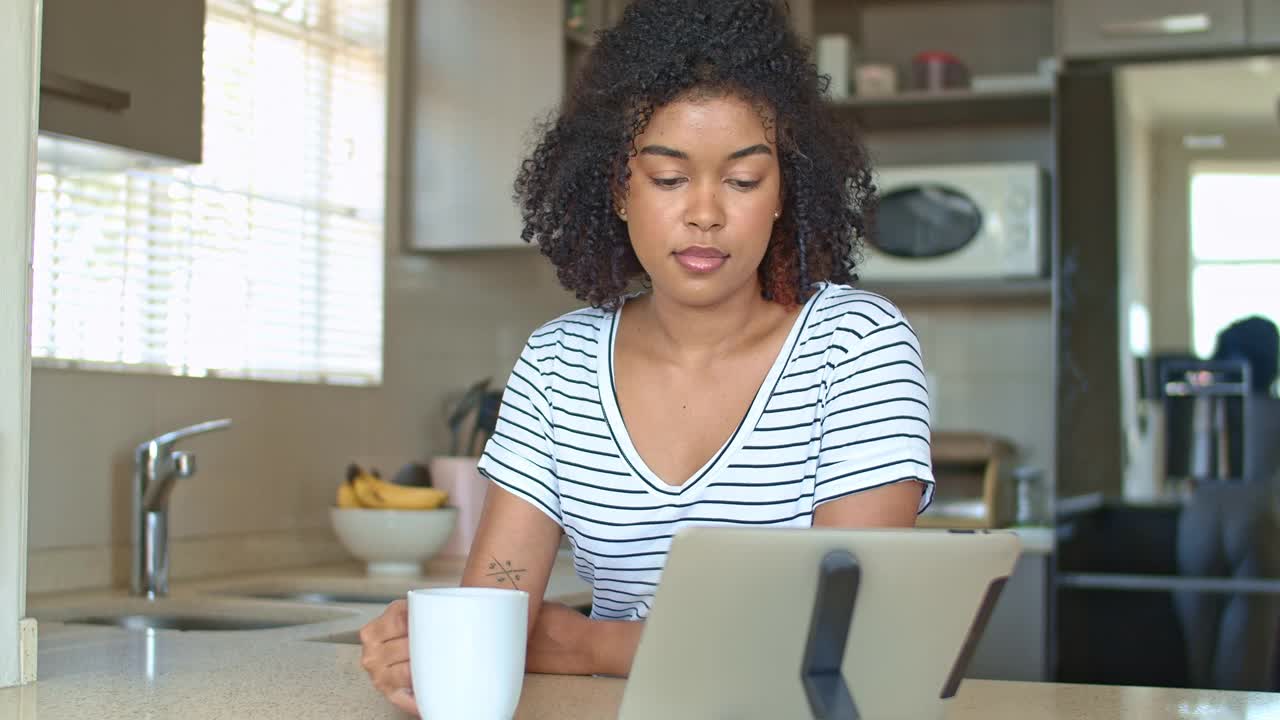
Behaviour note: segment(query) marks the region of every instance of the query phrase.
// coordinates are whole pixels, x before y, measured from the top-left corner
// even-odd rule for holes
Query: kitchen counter
[[[380,718],[403,717],[373,690],[359,665],[360,647],[349,643],[351,634],[381,610],[380,604],[318,605],[276,601],[235,600],[280,612],[342,612],[341,617],[307,625],[265,630],[217,632],[133,631],[46,621],[40,625],[39,681],[30,686],[0,690],[0,718],[28,720],[155,718],[286,718],[309,717]],[[1180,718],[1256,718],[1280,716],[1280,695],[1139,688],[966,680],[947,716],[952,720],[1119,718],[1134,720]],[[346,586],[400,592],[399,587],[455,583],[460,568],[436,568],[425,580],[363,580],[356,567],[341,567],[190,583],[174,589],[173,600],[193,607],[223,603],[222,593],[277,588]],[[526,676],[518,720],[591,720],[615,717],[625,683],[620,679],[533,675]],[[33,599],[31,612],[36,616],[126,600],[117,593],[78,594]],[[574,577],[567,557],[560,558],[547,594],[550,599],[578,605],[589,597],[583,584]]]
[[[376,694],[358,665],[359,647],[294,639],[251,640],[226,633],[157,633],[153,636],[104,629],[97,632],[57,633],[41,650],[41,680],[33,685],[0,691],[0,717],[27,720],[173,718],[200,720],[207,718],[300,718],[305,717],[392,718],[404,717]],[[1280,695],[1141,688],[966,680],[948,713],[949,720],[1076,720],[1084,718],[1123,718],[1127,720],[1168,720],[1175,718],[1258,718],[1280,716]],[[602,720],[616,717],[625,683],[617,679],[539,675],[528,675],[516,720]]]
[[[1018,535],[1021,545],[1022,553],[1029,554],[1050,555],[1056,551],[1056,528],[1048,526],[1023,526],[1006,529]]]

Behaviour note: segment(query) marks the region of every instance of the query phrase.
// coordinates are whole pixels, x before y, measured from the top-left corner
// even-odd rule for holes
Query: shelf
[[[895,303],[971,302],[986,303],[1031,303],[1048,305],[1052,299],[1052,281],[1046,278],[1028,280],[915,282],[910,283],[870,282],[859,282],[858,287],[884,296]]]
[[[852,115],[863,129],[869,131],[887,131],[968,126],[1005,126],[1050,125],[1052,113],[1052,90],[1039,89],[996,91],[953,90],[936,92],[910,91],[883,97],[856,97],[832,103],[838,111]]]

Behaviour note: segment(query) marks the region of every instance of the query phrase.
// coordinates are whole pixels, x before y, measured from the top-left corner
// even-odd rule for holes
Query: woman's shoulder
[[[601,333],[606,333],[613,313],[601,308],[587,307],[568,312],[539,326],[529,337],[524,352],[526,359],[545,360],[569,355],[592,358],[596,356]]]
[[[897,305],[885,296],[866,290],[846,285],[824,284],[814,299],[809,325],[832,324],[852,330],[859,334],[890,325],[909,324],[904,314]]]
[[[575,330],[576,328],[597,330],[607,325],[613,316],[613,312],[606,309],[594,307],[585,307],[570,311],[542,324],[533,334],[535,336]]]
[[[844,362],[867,354],[884,352],[893,355],[904,352],[920,361],[921,353],[918,337],[906,316],[897,305],[883,295],[850,286],[827,284],[815,300],[805,327],[805,336],[802,341],[814,354],[821,346],[827,350],[826,355],[831,362],[844,366]]]

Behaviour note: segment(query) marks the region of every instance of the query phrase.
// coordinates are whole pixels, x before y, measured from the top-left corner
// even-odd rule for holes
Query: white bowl
[[[332,507],[330,511],[332,524],[339,541],[353,556],[366,562],[369,575],[420,575],[423,563],[439,552],[448,540],[456,522],[457,508],[446,507],[430,510],[409,510],[346,508]]]

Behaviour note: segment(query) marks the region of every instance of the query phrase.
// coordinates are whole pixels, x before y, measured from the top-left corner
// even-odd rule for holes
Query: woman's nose
[[[691,194],[689,207],[686,212],[686,223],[706,232],[722,227],[724,223],[724,210],[721,204],[718,186],[713,185],[709,187],[695,187]]]

